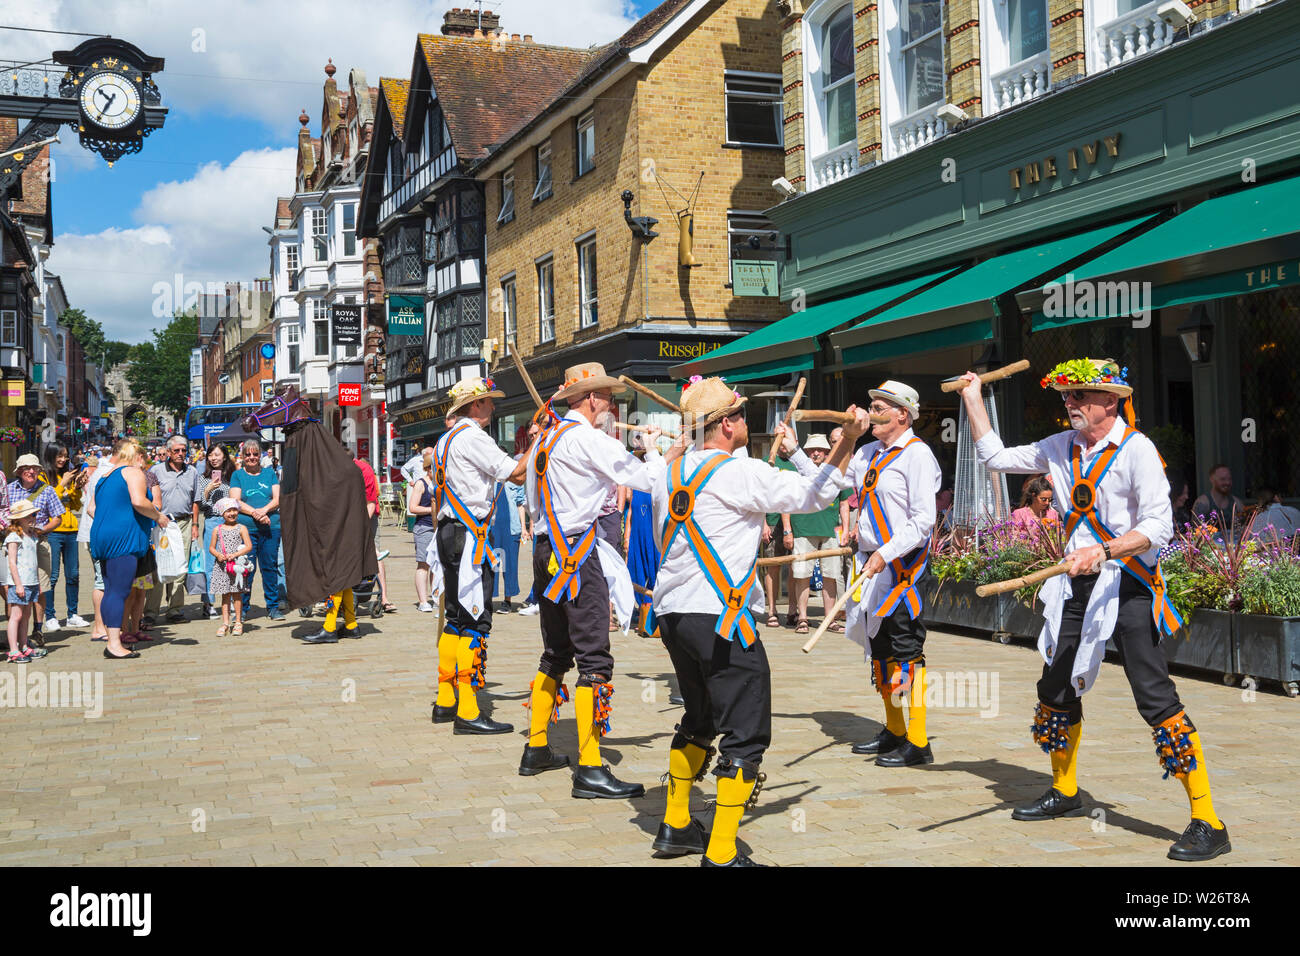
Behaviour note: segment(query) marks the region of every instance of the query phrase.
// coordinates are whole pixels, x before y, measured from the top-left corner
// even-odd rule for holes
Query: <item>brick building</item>
[[[612,374],[627,374],[674,398],[678,391],[667,371],[683,359],[705,353],[785,314],[772,286],[768,295],[742,295],[732,287],[732,260],[771,262],[784,243],[761,211],[772,203],[772,181],[783,172],[780,76],[780,25],[764,0],[672,0],[662,3],[615,41],[593,52],[556,95],[493,149],[474,174],[487,192],[488,336],[520,352],[539,390],[546,395],[561,383],[565,366],[600,360]],[[495,378],[507,394],[498,416],[499,440],[507,445],[534,408],[511,362],[504,361]],[[650,415],[663,410],[633,393],[620,397],[624,414]],[[641,217],[655,218],[658,237],[646,239]]]

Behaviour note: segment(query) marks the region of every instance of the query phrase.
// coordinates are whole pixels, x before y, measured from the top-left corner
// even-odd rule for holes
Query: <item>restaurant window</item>
[[[504,225],[514,219],[515,191],[514,174],[512,170],[504,174],[501,184],[501,199],[500,210],[496,222],[500,225]]]
[[[536,147],[536,186],[532,197],[534,201],[540,201],[552,195],[552,158],[550,141]]]
[[[579,284],[579,324],[581,328],[598,326],[596,241],[594,235],[589,239],[577,242]]]
[[[773,146],[782,146],[782,99],[781,78],[779,74],[764,74],[730,71],[725,74],[726,141],[730,144]]]
[[[1241,419],[1257,422],[1255,440],[1242,443],[1245,474],[1233,477],[1248,494],[1266,486],[1287,500],[1300,496],[1300,378],[1300,289],[1292,287],[1237,297],[1224,303],[1229,326],[1236,333],[1241,387]],[[1225,347],[1215,342],[1216,351]]]
[[[539,343],[554,342],[555,334],[554,287],[554,263],[552,258],[548,257],[537,264]]]
[[[594,110],[589,110],[578,119],[576,126],[576,172],[579,177],[591,171],[594,167],[595,142],[594,119]]]

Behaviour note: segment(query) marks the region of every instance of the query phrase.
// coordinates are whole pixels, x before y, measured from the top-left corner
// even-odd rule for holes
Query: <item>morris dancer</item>
[[[1166,594],[1157,555],[1171,536],[1172,517],[1168,484],[1156,446],[1133,427],[1132,389],[1123,370],[1110,360],[1083,359],[1061,363],[1042,380],[1042,386],[1061,392],[1072,429],[1026,446],[1007,448],[990,427],[977,377],[969,373],[962,394],[980,460],[991,470],[1019,473],[1049,473],[1056,489],[1069,489],[1066,517],[1068,574],[1049,579],[1040,592],[1046,621],[1038,642],[1045,664],[1037,688],[1039,700],[1032,729],[1033,738],[1050,757],[1054,784],[1038,801],[1013,811],[1013,820],[1041,820],[1084,813],[1076,777],[1083,694],[1093,685],[1102,664],[1107,638],[1115,639],[1139,713],[1152,728],[1159,767],[1182,781],[1190,802],[1192,820],[1167,855],[1173,860],[1203,861],[1231,851],[1227,830],[1214,813],[1204,752],[1197,732],[1180,701],[1159,642],[1182,626],[1179,616]]]
[[[866,569],[873,573],[859,593],[851,594],[846,615],[846,636],[863,647],[872,664],[872,680],[884,702],[887,723],[875,739],[852,746],[853,754],[876,755],[877,766],[898,767],[934,763],[926,728],[924,628],[920,585],[926,575],[931,537],[936,519],[936,496],[941,484],[941,471],[933,452],[911,429],[919,414],[919,397],[914,388],[889,380],[876,389],[870,389],[873,442],[862,447],[853,458],[848,472],[859,498],[859,515],[855,532],[858,547],[850,583]],[[908,713],[905,721],[902,703],[908,701]]]
[[[433,505],[437,528],[427,551],[435,602],[439,589],[445,593],[444,628],[438,639],[439,689],[432,715],[433,723],[454,722],[453,734],[503,734],[513,731],[513,725],[495,721],[481,713],[476,692],[485,686],[487,640],[492,626],[491,589],[497,561],[488,544],[497,481],[522,481],[525,465],[503,452],[486,431],[494,411],[493,399],[504,397],[491,380],[471,376],[451,387],[447,418],[455,422],[435,445],[432,461]]]
[[[856,438],[866,430],[866,415],[862,412],[819,470],[799,448],[793,432],[780,425],[777,437],[799,474],[777,469],[758,459],[733,456],[749,443],[744,401],[718,377],[689,384],[682,397],[684,424],[693,427],[699,444],[669,466],[667,483],[655,488],[656,517],[662,520],[663,536],[654,603],[658,633],[670,655],[686,707],[670,747],[666,812],[652,848],[671,855],[703,852],[702,866],[759,866],[735,846],[744,807],[753,804],[763,777],[758,768],[771,739],[770,669],[753,614],[765,606],[756,573],[756,556],[767,513],[810,513],[826,508],[849,483],[843,475]],[[692,780],[702,780],[714,751],[711,743],[720,732],[716,809],[707,846],[703,826],[688,812]]]
[[[621,782],[602,764],[599,738],[608,733],[613,671],[609,624],[611,597],[625,631],[635,602],[626,565],[615,549],[597,535],[596,520],[611,488],[620,484],[650,492],[656,477],[662,477],[664,464],[654,445],[660,430],[652,427],[646,434],[646,461],[638,461],[615,439],[592,426],[613,407],[613,393],[626,387],[595,362],[567,368],[564,385],[551,400],[569,405],[568,415],[551,423],[528,456],[526,492],[535,530],[533,563],[544,650],[531,689],[529,738],[520,761],[519,774],[528,776],[569,766],[569,756],[554,754],[548,742],[548,723],[558,719],[558,705],[569,698],[562,676],[577,662],[578,676],[573,697],[580,757],[573,775],[573,797],[620,799],[644,795],[644,785]]]

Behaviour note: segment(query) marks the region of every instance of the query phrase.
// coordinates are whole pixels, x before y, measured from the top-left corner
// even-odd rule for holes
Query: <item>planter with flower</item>
[[[23,443],[25,436],[23,429],[16,427],[0,427],[0,442],[17,445]]]

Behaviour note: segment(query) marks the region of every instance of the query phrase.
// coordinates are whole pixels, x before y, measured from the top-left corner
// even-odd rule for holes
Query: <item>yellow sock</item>
[[[1213,806],[1207,767],[1198,732],[1189,734],[1197,767],[1180,777],[1188,795],[1192,819],[1205,820],[1213,829],[1222,829],[1223,825],[1215,813]]]
[[[926,709],[924,684],[925,668],[923,664],[913,662],[911,669],[912,681],[908,697],[909,707],[906,737],[915,747],[924,748],[928,743],[926,728]]]
[[[598,731],[595,726],[595,709],[594,688],[590,686],[577,686],[574,691],[574,707],[578,736],[580,766],[602,766]]]
[[[438,642],[439,682],[436,704],[440,707],[449,707],[456,703],[455,686],[459,635],[445,631],[440,636]]]
[[[345,621],[345,627],[351,629],[357,627],[357,620],[355,614],[355,601],[353,591],[350,587],[341,591],[342,599],[342,604]]]
[[[666,808],[664,822],[675,829],[679,829],[688,825],[690,821],[689,802],[694,777],[698,774],[706,756],[706,751],[693,744],[688,744],[683,748],[670,750],[670,758]]]
[[[1070,726],[1068,730],[1067,747],[1063,750],[1053,750],[1050,755],[1053,778],[1053,787],[1064,796],[1069,797],[1073,796],[1078,792],[1077,779],[1077,756],[1081,735],[1082,723],[1078,722]]]
[[[717,801],[714,819],[706,855],[712,862],[724,864],[730,862],[737,854],[736,839],[745,804],[753,790],[755,779],[745,781],[743,771],[738,771],[736,778],[718,777]]]
[[[892,682],[899,668],[898,662],[890,661],[882,665],[883,678],[881,682],[880,691],[884,701],[886,716],[886,729],[898,738],[906,735],[907,727],[903,714],[901,703],[896,703],[891,692]]]
[[[478,704],[476,691],[471,684],[471,677],[475,667],[476,651],[470,647],[473,638],[467,634],[458,637],[456,661],[458,674],[459,694],[457,717],[468,720],[474,720],[480,716],[480,708]]]
[[[324,630],[332,634],[336,629],[338,617],[344,594],[349,592],[345,590],[332,595],[329,599],[327,612],[324,625]]]
[[[558,685],[554,678],[539,672],[533,682],[530,704],[530,722],[528,746],[540,747],[548,745],[548,729],[554,706]]]

